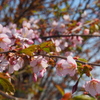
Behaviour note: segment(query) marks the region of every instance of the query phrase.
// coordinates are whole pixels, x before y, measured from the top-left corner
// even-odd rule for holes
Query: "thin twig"
[[[55,35],[51,36],[39,37],[43,39],[51,38],[64,37],[70,37],[75,36],[88,37],[100,37],[100,35],[87,35],[81,34],[83,35],[75,34],[71,34],[67,35]]]
[[[17,52],[13,50],[9,51],[0,52],[0,54],[7,54],[12,52],[13,53]]]
[[[28,99],[19,98],[9,95],[0,90],[0,95],[1,95],[9,99],[16,100],[26,100]]]
[[[91,24],[95,22],[95,20],[92,20],[91,22],[81,25],[71,30],[71,32],[74,32],[84,26],[90,25]]]
[[[100,37],[100,35],[94,35],[88,34],[90,35],[78,34],[71,34],[67,35],[59,35],[49,36],[39,37],[42,39],[52,38],[63,37],[68,37],[75,36],[88,37]],[[90,22],[79,26],[74,28],[74,29],[71,30],[72,33],[81,28],[82,27],[89,25],[95,22],[95,20],[94,20]]]

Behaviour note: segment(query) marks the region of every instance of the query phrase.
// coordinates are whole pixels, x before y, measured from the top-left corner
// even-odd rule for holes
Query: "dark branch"
[[[51,38],[64,37],[71,37],[75,36],[88,37],[100,37],[100,35],[85,35],[81,34],[83,35],[74,34],[71,34],[67,35],[57,35],[51,36],[39,37],[43,39]]]
[[[12,52],[13,53],[17,52],[13,50],[12,51],[8,51],[0,52],[0,54],[7,54]]]
[[[75,61],[83,64],[86,64],[94,66],[100,66],[100,64],[92,63],[80,61],[81,60],[77,60]],[[42,56],[48,57],[52,57],[57,58],[66,59],[66,57],[64,56],[59,56],[53,55],[49,55],[39,54]],[[36,54],[36,56],[37,56],[37,55]]]
[[[28,99],[19,98],[9,95],[0,90],[0,95],[1,95],[9,99],[18,100],[26,100]]]

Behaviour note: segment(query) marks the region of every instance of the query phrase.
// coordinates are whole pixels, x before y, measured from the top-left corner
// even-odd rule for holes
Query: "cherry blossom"
[[[44,73],[46,68],[48,67],[47,61],[44,57],[43,59],[42,56],[40,56],[36,58],[30,62],[30,66],[34,67],[33,68],[33,72],[37,74],[40,74],[40,76],[44,76],[42,74]],[[43,71],[43,72],[42,73],[42,71]]]
[[[51,26],[53,29],[58,31],[59,32],[66,32],[67,34],[67,31],[64,23],[63,22],[59,22],[53,21],[51,24]]]
[[[41,20],[39,19],[34,19],[34,17],[31,17],[29,21],[27,21],[31,24],[31,28],[34,29],[39,29],[39,26],[36,24]]]
[[[60,40],[56,39],[57,40],[52,39],[52,41],[55,45],[57,53],[58,52],[62,51],[61,50],[60,46],[61,40],[59,39]]]
[[[89,29],[85,29],[84,32],[85,35],[88,35],[89,33]]]
[[[70,16],[68,15],[64,15],[63,17],[65,21],[70,21]]]
[[[46,72],[46,71],[45,67],[44,69],[40,71],[39,76],[41,79],[43,77],[45,72]]]
[[[7,46],[11,43],[11,41],[7,35],[2,33],[1,35],[0,33],[0,47],[4,49],[8,47]]]
[[[69,22],[71,22],[72,23],[69,15],[64,15],[62,19],[62,21],[54,21],[48,25],[52,26],[50,27],[51,30],[45,31],[43,29],[43,37],[48,36],[48,37],[51,36],[51,37],[47,39],[48,41],[54,34],[58,35],[58,37],[58,39],[55,35],[55,38],[50,40],[55,44],[50,46],[54,46],[54,53],[51,48],[50,51],[46,52],[43,49],[42,51],[42,46],[40,43],[42,42],[42,37],[41,39],[42,34],[41,33],[40,34],[41,30],[39,30],[39,25],[36,24],[40,21],[39,20],[35,20],[33,17],[28,21],[23,21],[22,26],[21,28],[17,28],[17,25],[12,23],[11,23],[7,26],[3,27],[0,23],[0,48],[1,52],[0,57],[0,72],[6,71],[11,74],[15,71],[17,71],[22,68],[24,64],[24,60],[23,55],[27,57],[27,58],[30,63],[30,65],[33,69],[33,80],[36,81],[37,81],[38,76],[40,78],[44,76],[44,74],[47,70],[49,60],[42,56],[39,55],[43,55],[47,57],[61,57],[60,54],[66,56],[66,59],[59,59],[55,66],[57,75],[62,76],[68,75],[73,76],[75,75],[78,70],[77,69],[77,64],[75,60],[74,60],[72,56],[74,54],[70,51],[69,53],[69,50],[71,46],[75,47],[80,44],[82,43],[83,39],[80,34],[77,34],[81,36],[70,36],[64,37],[66,36],[60,37],[59,36],[64,35],[71,35],[71,26]],[[86,91],[95,97],[96,96],[100,94],[100,80],[95,79],[91,79],[93,80],[87,82],[84,87]],[[80,30],[84,24],[81,22],[75,22],[76,24],[75,28],[79,27]],[[36,46],[36,52],[34,49],[33,51],[28,48],[30,45],[30,49],[34,43],[35,46],[36,45],[38,44],[38,46]],[[88,35],[89,33],[89,29],[84,29],[83,32],[83,34]],[[29,51],[33,53],[35,56],[35,54],[38,56],[33,57],[29,55],[28,54]],[[85,17],[87,16],[87,12],[83,12],[82,17],[86,18]],[[2,51],[5,53],[5,50],[8,50],[6,56],[3,56]],[[55,65],[56,60],[54,59],[52,60],[53,64],[50,65]],[[25,51],[21,49],[25,49],[26,47],[28,49],[24,52],[22,51]],[[98,34],[98,32],[94,32],[93,35]],[[45,38],[43,41],[44,43],[46,40]],[[43,45],[43,48],[45,49],[45,45]],[[74,25],[72,28],[73,31],[74,27]],[[47,45],[47,50],[49,46]],[[39,51],[38,49],[37,47],[39,47]],[[19,51],[20,49],[21,51],[21,52]],[[13,53],[11,52],[14,51]],[[56,52],[55,50],[56,48]]]
[[[37,80],[37,74],[33,73],[32,77],[34,82],[38,81]]]
[[[75,60],[70,56],[69,56],[65,59],[67,60],[63,59],[59,60],[56,65],[57,74],[60,76],[64,76],[68,74],[71,76],[75,75],[77,69],[77,65]]]
[[[3,29],[3,27],[0,23],[0,33],[2,33]]]
[[[9,23],[8,28],[12,29],[16,29],[17,25],[12,23]]]
[[[13,73],[14,71],[18,71],[19,69],[23,67],[24,61],[21,57],[16,58],[14,57],[10,57],[9,62],[8,71],[9,73]]]
[[[3,72],[7,67],[9,63],[9,62],[4,56],[0,56],[0,72]]]
[[[83,40],[83,38],[79,36],[77,37],[75,36],[68,39],[73,43],[74,48],[77,44],[81,44]]]
[[[92,80],[86,82],[84,87],[86,92],[87,92],[93,96],[95,97],[96,96],[100,94],[100,80],[96,79],[92,79]]]
[[[82,17],[86,17],[87,16],[87,12],[85,11],[84,11],[81,16]]]
[[[52,27],[56,28],[58,26],[58,22],[54,21],[53,21],[51,25],[52,25]]]
[[[25,21],[23,21],[22,26],[25,27],[30,28],[31,26],[29,22]]]

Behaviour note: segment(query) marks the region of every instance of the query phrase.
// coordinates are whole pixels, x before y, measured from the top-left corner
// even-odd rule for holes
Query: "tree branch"
[[[0,54],[7,54],[11,52],[14,53],[17,51],[12,50],[10,51],[8,51],[0,52]]]
[[[67,59],[65,56],[61,56],[51,55],[40,54],[41,56],[50,57],[51,58],[52,57],[56,58]],[[100,66],[100,64],[93,63],[85,62],[78,60],[75,61],[83,64],[86,64],[94,66]],[[36,54],[35,56],[37,56]]]
[[[81,34],[83,35],[74,34],[71,34],[67,35],[55,35],[51,36],[39,37],[43,39],[51,38],[64,37],[71,37],[75,36],[88,37],[100,37],[100,35],[85,35]]]
[[[67,35],[59,35],[49,36],[39,37],[42,39],[52,38],[63,37],[68,37],[75,36],[88,37],[100,37],[100,35],[94,35],[88,34],[90,35],[78,34],[71,34]],[[83,25],[77,26],[79,27],[75,27],[75,28],[71,30],[72,33],[81,28],[82,27],[92,24],[97,21],[95,20],[92,21]]]
[[[1,95],[9,99],[18,100],[26,100],[28,99],[19,98],[9,95],[0,90],[0,95]]]

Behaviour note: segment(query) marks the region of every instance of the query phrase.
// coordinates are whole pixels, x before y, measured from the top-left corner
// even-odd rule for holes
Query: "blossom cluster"
[[[6,52],[7,51],[19,51],[23,49],[27,48],[32,45],[39,44],[45,41],[40,38],[41,32],[39,31],[39,27],[38,22],[39,24],[39,19],[30,18],[30,19],[28,22],[27,20],[23,21],[22,26],[21,28],[17,28],[17,25],[12,23],[11,22],[8,26],[4,26],[0,24],[0,51]],[[20,56],[16,53],[17,54],[9,53],[8,56],[3,55],[5,54],[0,54],[0,62],[1,68],[0,72],[2,72],[7,69],[8,69],[8,72],[13,73],[14,71],[18,70],[23,67],[21,66],[16,66],[17,63],[20,63],[20,61],[19,59],[21,59],[23,63],[24,61],[23,56],[22,58],[20,54]],[[83,39],[81,37],[77,37],[75,36],[73,37],[57,39],[51,39],[52,43],[54,44],[56,49],[55,52],[59,52],[58,53],[62,51],[63,50],[65,50],[65,48],[70,47],[76,46],[77,44],[81,44]],[[52,29],[56,31],[57,30],[58,32],[62,32],[61,30],[65,30],[63,32],[66,31],[66,32],[61,34],[68,34],[70,33],[65,33],[68,32],[65,26],[70,20],[69,15],[64,15],[66,16],[63,16],[64,21],[62,22],[57,22],[53,21],[51,25],[51,31]],[[46,36],[48,36],[49,33],[46,32]],[[65,23],[63,25],[63,22],[67,22]],[[34,51],[33,53],[35,53]],[[53,33],[52,34],[53,36]],[[71,43],[68,43],[69,42]],[[58,70],[58,67],[57,68]]]
[[[0,72],[4,72],[5,71],[12,74],[14,71],[18,71],[19,69],[23,68],[25,62],[24,57],[25,56],[28,58],[30,67],[32,67],[34,81],[35,80],[36,82],[38,77],[43,77],[47,70],[47,69],[50,65],[49,61],[48,61],[47,57],[42,56],[41,53],[44,54],[49,55],[53,54],[58,55],[62,54],[62,51],[66,51],[65,52],[66,59],[62,59],[60,58],[55,65],[55,67],[57,75],[62,76],[70,75],[71,77],[75,75],[78,71],[78,66],[75,60],[72,56],[72,52],[67,51],[66,48],[75,47],[81,44],[83,40],[82,37],[78,36],[67,37],[63,37],[49,40],[54,44],[55,52],[54,51],[46,52],[45,51],[36,49],[35,53],[34,51],[32,56],[22,53],[18,52],[33,45],[41,44],[42,42],[46,42],[45,41],[41,39],[41,33],[39,30],[39,24],[38,26],[39,20],[37,19],[32,18],[28,21],[23,21],[22,26],[21,28],[18,28],[16,24],[14,24],[10,23],[8,26],[4,26],[0,24],[0,52],[3,52],[1,53],[0,54]],[[51,33],[50,36],[57,32],[58,36],[59,34],[66,35],[71,34],[67,28],[66,27],[67,24],[70,23],[70,19],[69,15],[64,15],[63,17],[63,21],[61,22],[54,21],[51,23],[49,24],[51,25],[50,29],[55,33]],[[100,87],[100,81],[98,80],[92,79],[94,80],[88,81],[85,85],[85,90],[91,94],[92,96],[96,96],[100,94],[100,89],[97,87]],[[88,35],[89,33],[89,29],[84,29],[83,34]],[[46,32],[45,30],[45,34],[44,37],[50,35],[48,34],[52,31]],[[82,24],[81,22],[76,24],[78,25],[78,26]],[[11,51],[13,52],[10,52]],[[34,56],[35,55],[37,56]]]

